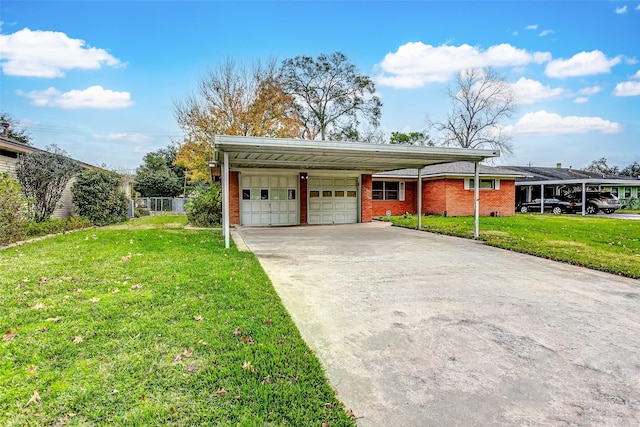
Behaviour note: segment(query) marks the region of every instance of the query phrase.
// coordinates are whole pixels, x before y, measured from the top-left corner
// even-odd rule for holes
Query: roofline
[[[20,143],[13,140],[4,136],[0,136],[0,148],[7,149],[7,151],[11,151],[20,154],[28,154],[38,152],[46,152],[48,151],[33,146]],[[103,168],[80,161],[72,158],[68,156],[70,158],[82,167],[86,169],[103,169]]]
[[[582,179],[560,180],[525,181],[516,181],[515,185],[548,185],[571,184],[588,184],[611,185],[634,186],[640,186],[640,179],[601,179],[592,178],[588,179]]]
[[[358,168],[374,171],[383,171],[422,167],[427,165],[460,161],[478,162],[487,158],[500,157],[500,150],[470,149],[458,148],[405,146],[388,144],[376,144],[357,142],[343,142],[238,136],[214,135],[214,149],[216,161],[221,162],[220,153],[245,153],[251,150],[254,153],[312,156],[322,156],[326,158],[341,156],[357,158],[371,158],[367,165],[359,165]],[[305,161],[292,161],[273,162],[272,166],[281,168],[304,167]],[[318,163],[308,160],[306,164],[314,164],[314,166],[332,168],[333,164]],[[348,164],[344,165],[338,169],[350,170]],[[251,161],[246,159],[241,162],[245,165],[250,165]],[[256,167],[260,167],[260,161],[256,161]]]

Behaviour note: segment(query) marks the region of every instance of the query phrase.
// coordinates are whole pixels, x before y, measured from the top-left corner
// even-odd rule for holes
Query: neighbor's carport
[[[421,169],[425,166],[460,161],[475,163],[475,183],[479,180],[479,162],[487,158],[498,157],[501,153],[496,150],[488,150],[434,147],[421,147],[398,145],[319,141],[218,135],[214,139],[215,161],[221,168],[223,204],[223,231],[225,238],[225,246],[229,247],[230,224],[229,207],[229,171],[235,169],[291,170],[354,171],[364,174],[400,169]],[[479,186],[475,186],[474,194],[475,228],[475,235],[478,236],[479,220],[478,221]],[[419,227],[422,207],[421,191],[418,191],[418,209]],[[422,178],[419,171],[418,180],[420,189]]]
[[[564,188],[574,189],[572,192],[580,194],[582,201],[586,200],[586,194],[589,189],[597,188],[599,192],[603,186],[628,187],[638,186],[638,180],[629,179],[585,178],[579,179],[567,179],[531,180],[515,181],[516,188],[525,188],[530,201],[535,188],[539,188],[541,204],[541,210],[543,210],[545,195],[545,189],[552,188],[556,196],[559,188]],[[585,217],[587,203],[582,203],[581,213]]]

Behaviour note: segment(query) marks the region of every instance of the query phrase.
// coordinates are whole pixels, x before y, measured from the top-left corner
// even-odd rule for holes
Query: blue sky
[[[451,107],[444,93],[456,71],[469,66],[492,66],[512,84],[520,103],[516,113],[505,125],[513,134],[514,156],[501,158],[497,164],[582,167],[603,156],[622,168],[640,157],[640,1],[260,1],[21,1],[1,0],[0,5],[0,109],[20,120],[33,136],[33,143],[40,148],[55,143],[80,161],[131,170],[139,165],[143,155],[182,138],[172,112],[175,100],[188,96],[208,69],[229,58],[249,66],[252,62],[342,51],[361,73],[371,76],[383,103],[382,129],[387,135],[394,131],[423,131],[427,115],[433,119],[443,118]]]

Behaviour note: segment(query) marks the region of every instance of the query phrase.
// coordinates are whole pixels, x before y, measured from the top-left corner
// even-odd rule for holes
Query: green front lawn
[[[586,217],[578,215],[519,214],[509,217],[480,217],[480,238],[490,245],[604,271],[640,279],[640,221],[618,220],[610,218]],[[473,217],[457,217],[425,216],[422,220],[422,230],[469,238],[473,238]],[[410,228],[417,228],[417,216],[400,216],[387,218],[395,225]]]
[[[205,425],[310,425],[355,426],[335,396],[316,357],[303,340],[254,255],[225,249],[218,231],[184,230],[185,217],[148,217],[121,225],[72,233],[0,251],[0,325],[3,337],[0,347],[0,425],[164,425],[182,426]]]

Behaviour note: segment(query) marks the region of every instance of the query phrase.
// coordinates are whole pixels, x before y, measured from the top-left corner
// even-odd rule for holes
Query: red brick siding
[[[300,179],[299,182],[300,194],[299,201],[300,199],[300,204],[299,208],[300,212],[300,224],[308,224],[307,209],[307,200],[308,194],[307,179]]]
[[[361,177],[362,186],[361,203],[361,222],[372,222],[372,178],[370,174],[362,174]]]
[[[431,214],[443,214],[445,210],[449,216],[468,216],[474,214],[474,190],[464,190],[464,179],[443,179],[445,180],[428,181],[424,182],[423,205],[423,212]],[[515,214],[515,181],[509,180],[500,180],[500,190],[480,190],[479,215],[488,216],[497,211],[502,216],[510,216]]]
[[[392,215],[402,215],[408,212],[413,213],[417,213],[417,196],[416,194],[417,182],[405,182],[405,201],[372,200],[372,216],[385,216],[388,209]]]
[[[240,203],[239,180],[239,172],[229,172],[229,215],[230,219],[229,224],[240,224]]]

